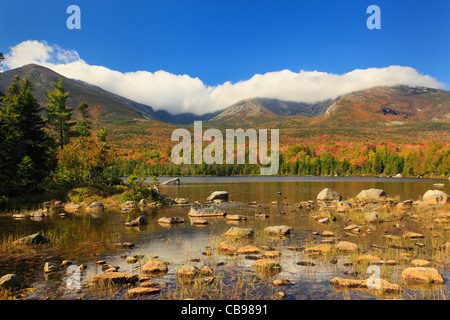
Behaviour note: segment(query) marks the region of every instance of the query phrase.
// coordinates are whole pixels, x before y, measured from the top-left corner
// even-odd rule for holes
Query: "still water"
[[[61,237],[60,245],[53,249],[35,250],[27,254],[13,254],[0,257],[0,275],[14,273],[35,290],[27,298],[75,299],[81,295],[86,299],[107,298],[124,298],[124,292],[119,292],[112,297],[90,291],[71,291],[65,287],[68,276],[63,269],[54,274],[46,275],[43,271],[45,260],[59,263],[63,260],[72,260],[76,265],[85,264],[88,268],[81,273],[82,283],[90,281],[94,275],[102,272],[101,267],[94,262],[104,259],[108,264],[120,266],[120,271],[140,274],[140,268],[126,263],[121,256],[144,255],[149,258],[157,256],[159,260],[170,262],[168,274],[158,280],[165,283],[162,295],[176,287],[176,272],[178,267],[194,258],[201,259],[195,265],[200,266],[207,265],[214,266],[219,262],[225,262],[225,266],[219,267],[214,271],[220,272],[233,264],[241,273],[251,269],[255,261],[218,255],[215,249],[229,227],[236,226],[222,218],[208,219],[208,225],[201,227],[190,225],[188,214],[189,206],[173,206],[142,211],[138,210],[126,213],[109,209],[99,217],[93,217],[86,213],[71,215],[63,218],[55,214],[38,221],[27,220],[15,221],[9,216],[0,216],[0,239],[15,238],[37,232],[51,232]],[[339,232],[343,226],[321,226],[312,220],[309,213],[296,208],[296,203],[307,200],[314,200],[322,189],[328,187],[340,193],[344,200],[355,197],[362,189],[376,188],[383,189],[389,197],[399,200],[418,199],[429,189],[440,189],[450,194],[450,184],[447,180],[376,178],[264,177],[182,177],[180,186],[161,186],[160,191],[173,198],[181,197],[193,202],[197,200],[203,202],[214,191],[227,190],[231,203],[221,204],[227,213],[247,215],[247,221],[238,223],[238,227],[253,228],[258,236],[267,225],[289,225],[295,229],[289,238],[271,240],[264,243],[281,252],[280,263],[284,269],[273,278],[290,279],[295,285],[283,288],[289,299],[374,299],[373,295],[363,292],[352,292],[346,295],[331,288],[329,280],[337,276],[347,278],[345,272],[352,270],[343,266],[350,259],[344,256],[338,258],[336,263],[331,264],[321,260],[314,261],[314,267],[307,267],[296,264],[301,261],[312,262],[311,258],[302,252],[287,251],[288,246],[307,246],[320,243],[320,239],[311,234],[328,230],[334,231],[338,240],[354,241],[360,245],[366,245],[379,240],[383,230],[375,230],[366,238],[352,238]],[[274,289],[269,286],[263,286],[252,296],[241,296],[247,299],[273,299]],[[124,222],[144,214],[148,216],[149,225],[137,228],[124,227]],[[158,219],[165,216],[175,216],[184,218],[186,223],[171,227],[158,224]],[[119,250],[113,245],[118,241],[135,243],[135,249]],[[398,268],[393,267],[391,282],[402,283]],[[443,290],[448,290],[448,282],[444,289],[427,293],[429,298],[441,297]],[[405,222],[404,228],[415,231],[421,228],[414,222]],[[267,213],[270,218],[263,220],[254,219],[255,213]],[[444,267],[441,271],[448,280],[449,271]],[[407,298],[417,298],[414,292],[408,292]],[[434,187],[434,183],[444,183],[444,187]],[[209,251],[214,251],[212,257],[204,254]],[[273,201],[278,201],[279,205],[269,205]],[[148,297],[156,300],[162,296]],[[255,239],[254,245],[262,245]],[[161,183],[168,178],[160,178]],[[256,201],[257,205],[249,204]]]

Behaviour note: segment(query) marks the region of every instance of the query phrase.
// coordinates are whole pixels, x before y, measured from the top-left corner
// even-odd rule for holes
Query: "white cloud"
[[[9,53],[5,55],[5,65],[12,69],[31,63],[39,64],[49,68],[69,78],[78,79],[138,102],[150,105],[156,110],[163,109],[173,113],[190,112],[201,114],[222,109],[242,99],[256,97],[276,99],[310,103],[337,97],[352,92],[366,89],[376,86],[406,85],[442,88],[444,85],[431,76],[421,74],[411,67],[397,66],[392,66],[381,68],[358,69],[341,75],[315,71],[307,71],[293,72],[289,70],[285,70],[263,74],[257,74],[247,80],[235,83],[227,82],[214,87],[205,85],[200,79],[191,77],[187,75],[175,75],[162,70],[154,72],[143,71],[129,72],[124,73],[101,66],[90,65],[83,61],[75,50],[66,50],[56,45],[50,45],[44,41],[29,40],[21,43],[11,48]]]

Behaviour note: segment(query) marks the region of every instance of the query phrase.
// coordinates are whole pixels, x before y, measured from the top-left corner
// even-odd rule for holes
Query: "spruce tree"
[[[77,122],[75,129],[75,131],[78,136],[85,137],[89,137],[91,134],[89,130],[91,129],[92,125],[91,126],[91,121],[89,119],[88,109],[89,107],[87,103],[83,102],[75,109],[80,112],[81,116],[82,119]]]
[[[66,106],[66,102],[70,93],[65,92],[64,86],[62,82],[62,77],[59,78],[57,83],[52,83],[54,89],[48,92],[45,96],[48,102],[46,109],[47,113],[48,123],[55,133],[58,144],[62,150],[67,143],[68,145],[70,138],[75,134],[71,129],[76,123],[71,121],[72,117],[72,110]]]
[[[25,77],[21,83],[18,75],[12,80],[12,84],[6,89],[6,94],[1,98],[0,121],[0,157],[2,160],[0,163],[0,178],[2,182],[0,189],[0,193],[5,194],[24,193],[22,192],[34,191],[35,187],[48,175],[52,165],[51,146],[51,140],[44,129],[45,125],[45,121],[40,114],[42,109],[37,100],[32,94],[33,88],[33,84]]]

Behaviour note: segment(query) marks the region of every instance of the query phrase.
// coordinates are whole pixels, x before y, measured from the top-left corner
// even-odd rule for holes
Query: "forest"
[[[174,129],[156,120],[146,130],[132,126],[126,127],[126,133],[117,129],[119,125],[101,123],[101,106],[90,106],[84,103],[73,109],[65,105],[70,93],[66,92],[61,78],[45,96],[48,104],[41,106],[33,93],[34,85],[26,77],[21,79],[17,75],[0,98],[0,151],[2,160],[0,164],[0,197],[5,198],[54,190],[65,191],[81,187],[89,187],[105,190],[121,183],[120,177],[135,176],[143,177],[166,176],[211,176],[260,175],[260,164],[216,164],[174,165],[170,158],[170,152],[175,142],[171,142],[169,132]],[[396,141],[328,141],[305,143],[294,143],[295,139],[285,136],[282,141],[283,145],[280,149],[280,167],[278,175],[320,176],[390,176],[447,178],[450,174],[450,146],[449,142],[421,141],[416,143]],[[246,148],[248,157],[248,143]]]

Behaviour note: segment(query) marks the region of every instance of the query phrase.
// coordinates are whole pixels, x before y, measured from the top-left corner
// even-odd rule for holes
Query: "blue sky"
[[[101,1],[97,0],[45,1],[28,0],[24,1],[3,1],[0,7],[0,52],[8,53],[10,48],[26,40],[42,40],[65,49],[74,50],[88,65],[99,65],[122,72],[145,70],[151,72],[162,70],[175,75],[186,74],[193,78],[199,78],[205,86],[216,86],[227,81],[236,82],[249,79],[256,74],[263,74],[287,69],[296,72],[303,70],[342,74],[358,69],[383,68],[393,65],[409,66],[421,73],[432,77],[450,89],[450,1],[360,0],[281,0],[277,1],[261,0],[217,0]],[[81,8],[81,30],[67,30],[66,25],[67,15],[66,8],[74,3]],[[371,3],[381,7],[381,30],[369,30],[366,26],[367,15],[366,10]]]

